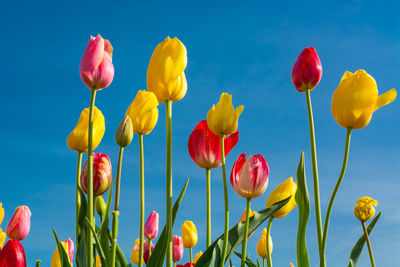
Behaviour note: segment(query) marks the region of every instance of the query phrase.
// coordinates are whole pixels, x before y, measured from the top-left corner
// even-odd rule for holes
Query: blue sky
[[[313,2],[291,1],[283,3],[261,1],[195,2],[95,1],[86,3],[53,1],[33,2],[10,2],[3,4],[0,19],[2,62],[0,68],[2,104],[0,108],[1,122],[0,138],[2,170],[2,193],[0,199],[6,211],[3,230],[17,205],[26,204],[32,209],[32,225],[30,235],[23,241],[30,267],[36,259],[43,259],[43,266],[48,266],[55,247],[51,226],[56,229],[61,239],[74,236],[74,196],[76,153],[67,149],[66,138],[75,125],[81,110],[89,105],[90,92],[81,81],[79,75],[79,62],[90,36],[100,33],[114,45],[115,78],[111,86],[98,93],[96,104],[106,117],[106,133],[97,151],[106,153],[111,157],[113,165],[117,164],[118,148],[114,140],[114,134],[127,108],[139,90],[146,88],[146,72],[153,48],[167,36],[177,36],[186,45],[188,52],[187,80],[188,92],[184,99],[173,105],[173,149],[174,191],[176,197],[188,176],[192,179],[177,218],[173,234],[180,234],[180,225],[186,220],[193,220],[199,231],[199,242],[194,252],[205,249],[205,173],[192,162],[187,151],[187,140],[192,130],[224,91],[232,94],[234,105],[244,105],[245,109],[239,121],[240,141],[227,158],[227,172],[240,153],[261,154],[266,158],[271,169],[269,185],[265,194],[251,203],[254,210],[264,209],[267,195],[280,183],[295,173],[301,151],[305,151],[309,189],[312,196],[312,178],[305,94],[296,91],[291,82],[291,69],[296,58],[304,47],[314,46],[319,54],[324,72],[321,82],[312,93],[315,120],[323,214],[339,172],[344,148],[345,130],[338,126],[331,115],[330,106],[331,98],[344,72],[363,68],[376,78],[380,92],[399,87],[400,52],[399,5],[396,1],[317,1]],[[370,124],[365,129],[353,131],[348,170],[334,206],[327,248],[328,266],[347,266],[349,252],[363,230],[353,215],[353,205],[359,197],[367,195],[379,200],[377,210],[384,212],[371,237],[377,266],[392,266],[400,261],[400,213],[398,208],[400,145],[400,105],[398,100],[375,113]],[[138,143],[136,135],[133,142],[126,150],[123,169],[119,242],[128,257],[138,233],[139,184]],[[165,108],[160,104],[160,119],[154,131],[145,138],[146,216],[153,210],[159,211],[164,224],[165,158]],[[290,215],[273,223],[271,235],[274,241],[273,263],[277,266],[287,266],[296,260],[295,249],[298,214],[296,209]],[[221,170],[212,170],[213,239],[223,232],[223,204]],[[317,249],[313,206],[307,237],[312,266],[317,266]],[[238,220],[245,206],[245,200],[238,196],[229,185],[232,224]],[[249,241],[249,251],[254,257],[256,244],[261,233],[259,229]],[[368,253],[364,250],[358,266],[369,266]]]

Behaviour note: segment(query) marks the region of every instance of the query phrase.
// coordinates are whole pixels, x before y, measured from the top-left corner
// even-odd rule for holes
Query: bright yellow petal
[[[378,98],[376,102],[375,109],[373,110],[376,110],[383,106],[388,104],[392,102],[396,99],[397,95],[397,91],[394,89],[392,89],[378,96]]]

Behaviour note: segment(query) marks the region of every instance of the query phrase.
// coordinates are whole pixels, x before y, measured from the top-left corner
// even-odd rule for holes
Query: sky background
[[[252,209],[263,210],[269,193],[284,180],[295,174],[301,151],[305,152],[306,167],[310,198],[313,198],[309,134],[305,95],[294,88],[291,81],[291,69],[298,55],[304,47],[312,46],[316,48],[323,66],[322,81],[312,93],[318,154],[322,211],[324,217],[331,192],[339,174],[342,161],[346,130],[337,125],[331,114],[331,98],[344,72],[363,68],[376,79],[380,93],[400,86],[400,22],[399,18],[400,4],[396,1],[286,1],[205,1],[199,2],[95,1],[91,2],[31,1],[6,1],[0,11],[2,63],[0,67],[1,93],[0,155],[2,192],[0,199],[5,209],[5,218],[1,226],[4,230],[16,207],[27,204],[33,213],[30,235],[22,241],[31,267],[36,259],[41,259],[44,266],[48,266],[56,245],[50,228],[55,227],[61,240],[74,236],[76,152],[69,150],[65,140],[74,127],[83,108],[89,105],[90,91],[79,78],[79,63],[90,36],[100,34],[111,41],[114,48],[115,77],[111,85],[97,94],[96,104],[106,117],[106,134],[96,151],[108,154],[116,168],[119,149],[114,140],[115,131],[138,90],[146,88],[146,71],[153,49],[168,36],[177,36],[186,46],[188,53],[187,77],[188,89],[186,96],[173,105],[173,154],[174,192],[177,196],[187,177],[190,183],[178,214],[173,233],[180,235],[180,225],[186,220],[191,220],[197,225],[199,241],[193,252],[205,249],[205,172],[193,163],[187,151],[187,141],[191,132],[223,92],[232,93],[234,106],[245,105],[239,121],[240,141],[227,158],[227,174],[240,153],[261,154],[267,159],[270,169],[269,185],[265,194],[252,202]],[[398,195],[400,190],[400,104],[398,100],[374,113],[371,123],[365,129],[353,131],[348,169],[333,208],[326,253],[328,266],[347,266],[349,253],[362,231],[359,221],[353,215],[354,202],[361,196],[371,196],[380,203],[376,210],[383,213],[371,236],[377,266],[400,266],[400,216]],[[120,212],[120,228],[118,240],[128,259],[139,230],[139,162],[138,139],[136,135],[124,154]],[[159,211],[161,228],[165,221],[165,106],[160,104],[160,118],[153,132],[144,138],[146,194],[146,218],[152,210]],[[290,261],[296,264],[296,240],[298,213],[295,208],[287,217],[274,221],[271,234],[274,242],[273,261],[276,266],[289,266]],[[212,238],[216,238],[223,230],[223,196],[221,169],[212,170]],[[318,261],[314,209],[312,205],[307,238],[311,264],[316,267]],[[231,227],[240,218],[246,201],[238,196],[229,185],[230,214]],[[255,260],[257,242],[261,234],[260,228],[249,240],[248,251]],[[370,265],[366,247],[360,257],[359,266]],[[184,262],[189,258],[186,250]]]

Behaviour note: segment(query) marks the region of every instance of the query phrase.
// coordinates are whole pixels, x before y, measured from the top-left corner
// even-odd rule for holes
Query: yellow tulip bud
[[[196,227],[192,221],[185,221],[183,225],[182,223],[181,229],[182,233],[183,245],[184,248],[190,248],[194,247],[197,243],[198,238],[197,231]]]
[[[70,149],[75,151],[88,153],[88,138],[89,116],[89,108],[85,108],[82,112],[76,126],[67,139],[67,143]],[[92,143],[93,147],[93,150],[99,145],[104,135],[105,129],[105,122],[104,117],[101,111],[96,107],[94,107],[93,112],[93,139]]]
[[[131,119],[134,133],[141,134],[148,134],[152,131],[156,124],[158,119],[158,103],[156,95],[152,92],[150,92],[143,90],[139,90],[135,98],[129,107],[126,113]]]
[[[101,265],[102,267],[100,258],[99,254],[97,254],[96,259],[96,267],[101,267]]]
[[[1,228],[0,229],[0,249],[2,249],[6,238],[6,232],[5,234]]]
[[[147,73],[147,84],[148,90],[155,93],[159,102],[163,104],[166,100],[177,101],[181,99],[185,96],[187,89],[187,83],[184,71],[187,64],[187,52],[185,47],[181,41],[177,38],[170,39],[168,36],[164,41],[159,44],[155,49],[150,60]]]
[[[268,198],[266,202],[266,207],[268,208],[272,206],[272,205],[285,199],[291,196],[290,200],[282,207],[278,210],[272,215],[275,218],[282,218],[284,217],[296,206],[295,195],[297,188],[297,184],[294,182],[292,177],[290,177],[273,190]]]
[[[373,217],[375,213],[375,209],[374,206],[378,206],[378,202],[375,200],[369,197],[360,197],[362,198],[358,199],[355,205],[354,210],[354,214],[356,218],[363,222],[367,221]]]
[[[0,225],[2,223],[4,216],[4,208],[2,206],[2,202],[0,202]]]
[[[230,135],[234,133],[237,129],[238,125],[238,119],[244,108],[242,105],[237,107],[235,111],[232,101],[232,96],[226,93],[222,93],[219,101],[216,107],[215,105],[208,111],[207,118],[207,124],[211,131],[217,135]]]
[[[52,257],[51,262],[51,267],[61,267],[60,255],[59,254],[58,247],[57,247]],[[65,251],[65,252],[68,256],[68,251],[69,251],[68,247],[68,243],[62,241],[60,242],[62,246]],[[68,262],[71,264],[71,261]]]
[[[202,251],[199,251],[195,256],[193,260],[193,263],[196,264],[199,259],[202,255],[203,254]]]
[[[332,98],[332,112],[333,116],[339,125],[344,128],[361,129],[368,125],[374,112],[381,107],[394,101],[397,95],[396,89],[392,89],[383,94],[378,96],[378,92],[377,85],[373,77],[368,74],[365,70],[357,70],[354,74],[350,72],[346,71],[343,76],[338,87],[335,91]]]
[[[257,253],[261,258],[265,258],[267,257],[266,238],[267,234],[267,230],[265,227],[260,238],[257,245]],[[269,235],[268,241],[269,243],[269,254],[271,254],[273,250],[273,244],[271,236]]]
[[[136,240],[132,249],[131,256],[130,258],[133,264],[138,265],[139,261],[139,251],[140,239],[136,239]]]
[[[126,115],[122,121],[121,122],[117,130],[115,135],[115,139],[117,143],[119,146],[124,148],[128,146],[131,142],[133,138],[133,128],[132,123],[130,117]]]

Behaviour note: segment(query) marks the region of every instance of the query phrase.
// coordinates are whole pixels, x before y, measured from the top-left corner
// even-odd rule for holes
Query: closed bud
[[[5,245],[0,251],[0,267],[27,267],[26,257],[23,246],[22,245],[18,240],[9,240]]]
[[[185,221],[184,224],[181,225],[182,236],[183,240],[183,247],[186,248],[190,248],[194,247],[197,243],[198,238],[197,231],[196,227],[192,221]]]
[[[96,211],[98,215],[102,217],[102,215],[103,217],[106,211],[106,206],[107,206],[104,200],[101,196],[97,196],[96,199]]]
[[[373,217],[375,213],[375,207],[373,207],[378,205],[377,201],[369,197],[360,197],[362,198],[358,199],[355,205],[354,210],[354,214],[356,218],[363,222],[367,221]]]
[[[112,176],[112,171],[111,162],[107,154],[103,153],[93,153],[93,192],[95,196],[103,195],[107,191],[111,184]],[[84,192],[87,193],[88,187],[87,188],[88,178],[88,161],[86,161],[82,169],[80,181],[81,187]]]
[[[157,212],[153,211],[152,211],[149,216],[144,226],[144,235],[147,239],[151,240],[156,238],[158,233],[159,225],[159,215]]]
[[[183,257],[184,250],[182,237],[177,236],[173,236],[172,239],[172,257],[174,262],[176,262],[180,261]]]
[[[131,142],[133,138],[133,129],[131,120],[129,116],[125,116],[125,117],[121,122],[117,130],[115,135],[115,139],[118,145],[123,148],[128,146]]]
[[[26,238],[27,235],[29,234],[31,222],[30,217],[31,219],[31,212],[28,206],[21,206],[17,207],[13,216],[10,220],[7,226],[6,232],[9,239],[14,240],[18,240],[20,241]]]
[[[297,190],[297,184],[294,182],[292,177],[290,177],[273,190],[268,198],[266,202],[266,207],[269,208],[276,203],[286,199],[290,197],[289,201],[272,215],[275,218],[282,218],[286,216],[296,205],[295,195]]]

